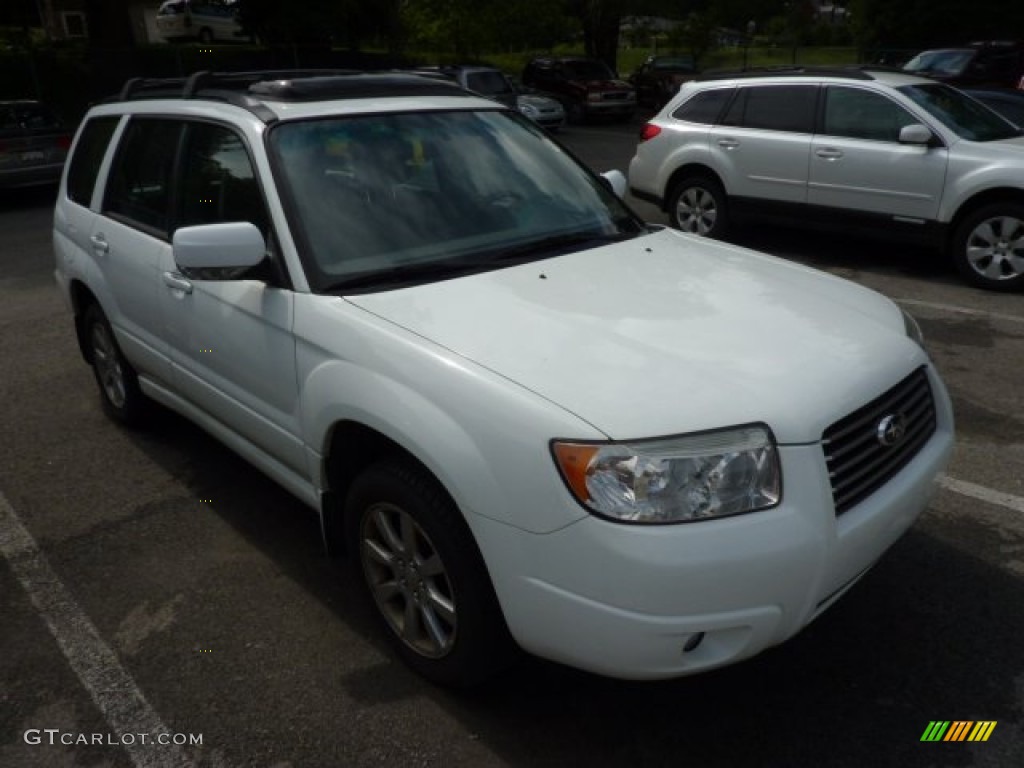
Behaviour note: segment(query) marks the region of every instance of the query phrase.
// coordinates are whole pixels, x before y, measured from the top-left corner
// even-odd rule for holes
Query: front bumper
[[[840,597],[911,526],[933,495],[936,477],[946,465],[953,446],[952,413],[945,390],[933,374],[938,430],[917,456],[880,490],[836,518],[820,445],[780,446],[785,487],[783,504],[774,509],[720,520],[668,526],[630,526],[589,517],[549,535],[536,535],[476,517],[473,524],[511,632],[523,648],[539,656],[612,677],[632,679],[672,678],[720,667],[751,656],[794,635]]]

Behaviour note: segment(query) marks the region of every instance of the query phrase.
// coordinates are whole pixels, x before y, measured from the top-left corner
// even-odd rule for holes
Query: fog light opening
[[[705,636],[705,632],[698,632],[689,637],[683,647],[683,653],[688,653],[693,651],[698,648]]]

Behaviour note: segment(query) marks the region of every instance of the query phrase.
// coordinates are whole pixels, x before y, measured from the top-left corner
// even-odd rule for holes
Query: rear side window
[[[692,123],[712,125],[716,123],[723,109],[733,92],[733,88],[722,88],[699,92],[689,99],[673,112],[673,117],[677,119]]]
[[[90,205],[97,175],[111,138],[120,118],[112,116],[90,119],[83,128],[69,165],[67,184],[67,194],[71,200],[84,206]]]
[[[819,88],[815,85],[764,85],[741,88],[721,123],[731,126],[800,133],[813,133],[816,102]]]
[[[166,235],[169,229],[171,190],[171,175],[182,126],[180,121],[141,118],[132,120],[125,131],[114,162],[104,204],[104,212],[118,215],[134,223]]]

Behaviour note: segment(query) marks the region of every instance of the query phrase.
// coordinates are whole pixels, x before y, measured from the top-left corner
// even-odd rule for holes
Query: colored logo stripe
[[[920,741],[940,741],[950,725],[949,721],[931,721],[922,736]]]
[[[979,721],[968,738],[968,741],[987,741],[994,730],[997,721]]]
[[[940,741],[954,742],[971,741],[988,741],[998,721],[930,721],[921,737],[922,742],[927,741],[931,742]]]
[[[946,735],[943,741],[963,741],[969,733],[970,729],[973,725],[973,721],[954,721]]]

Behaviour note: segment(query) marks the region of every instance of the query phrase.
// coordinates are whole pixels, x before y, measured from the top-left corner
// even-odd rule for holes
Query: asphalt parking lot
[[[0,634],[0,766],[564,766],[1012,766],[1024,761],[1024,295],[997,295],[966,287],[935,254],[869,241],[774,229],[741,232],[735,242],[839,274],[886,293],[917,316],[955,403],[958,446],[941,488],[921,520],[846,597],[795,639],[746,663],[698,677],[657,684],[620,683],[529,659],[481,690],[455,694],[426,684],[392,657],[363,603],[355,597],[346,563],[325,557],[312,513],[233,454],[177,416],[162,412],[147,432],[122,431],[103,416],[93,380],[76,349],[71,323],[54,286],[49,242],[53,191],[0,196]],[[596,170],[625,169],[635,143],[636,125],[572,127],[561,140]],[[931,721],[995,721],[986,743],[921,742]],[[663,221],[658,211],[636,206],[649,219]]]

